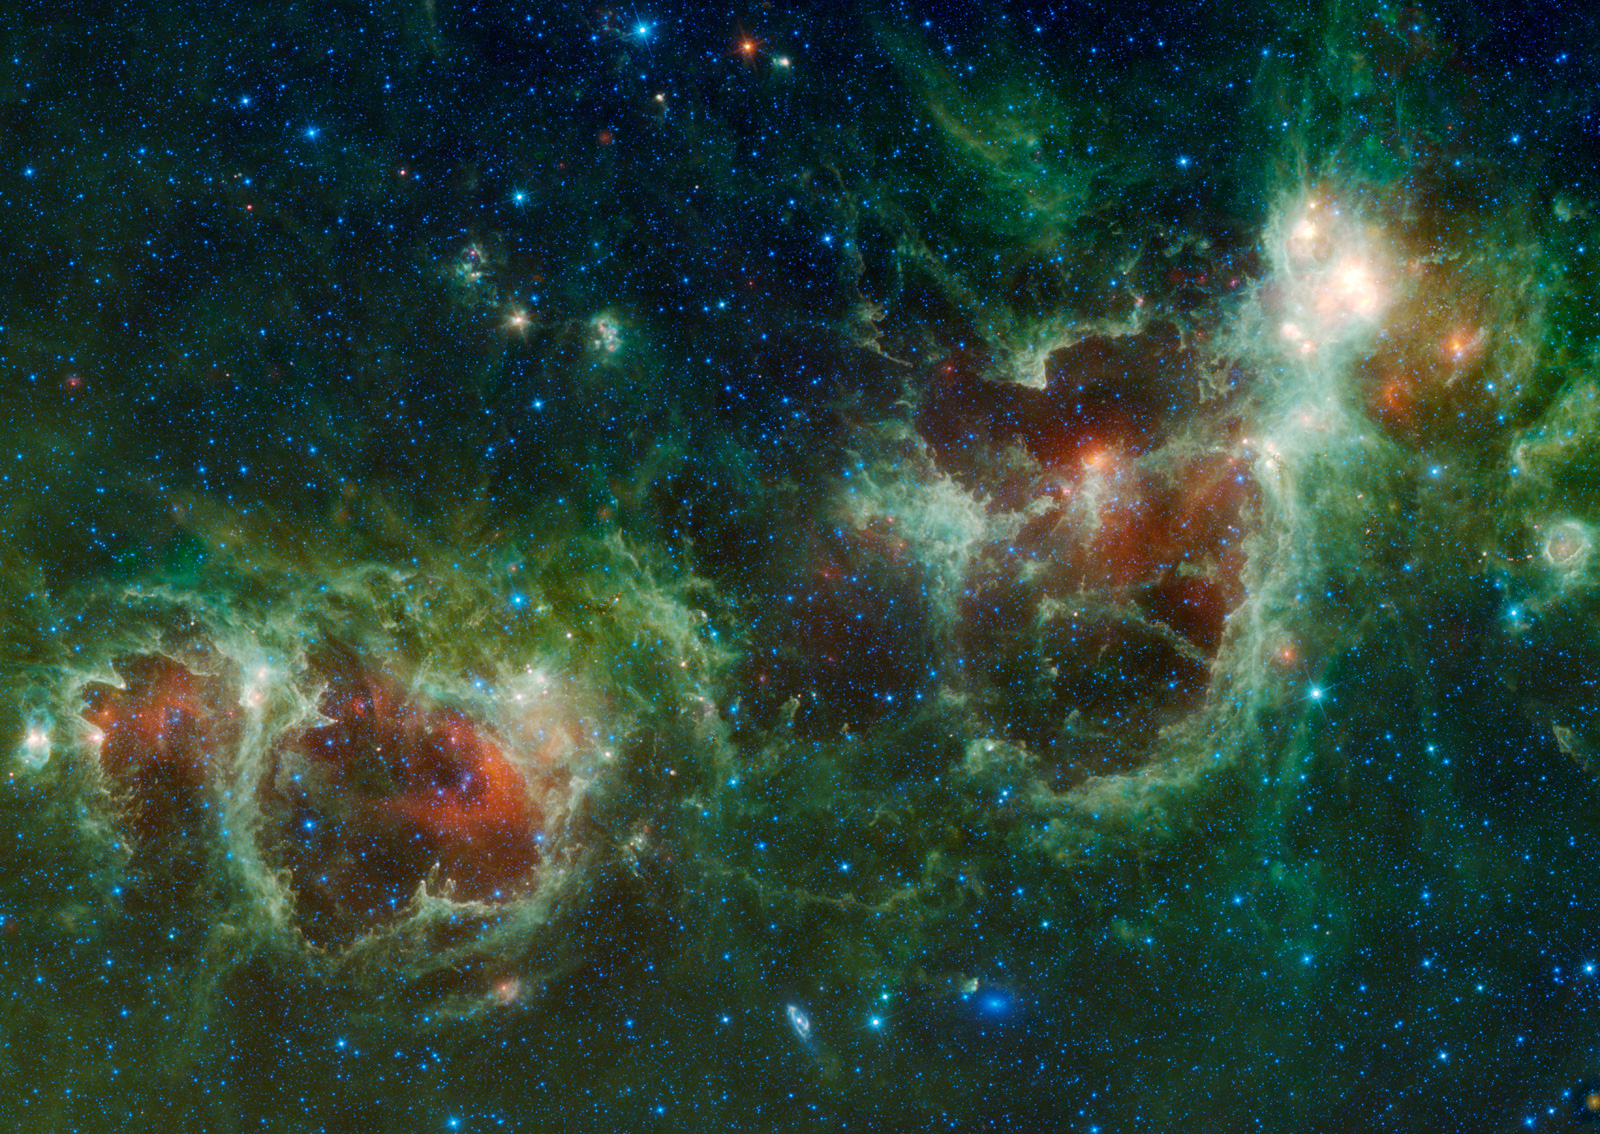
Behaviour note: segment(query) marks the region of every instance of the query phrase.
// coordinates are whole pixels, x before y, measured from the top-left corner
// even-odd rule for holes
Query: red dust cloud
[[[305,732],[287,747],[276,780],[286,818],[279,848],[292,876],[302,927],[312,939],[346,936],[397,915],[424,880],[458,900],[489,901],[513,897],[530,882],[540,858],[540,820],[527,777],[473,719],[458,710],[410,700],[381,678],[358,670],[335,679],[323,697],[322,712],[332,722]]]
[[[288,870],[298,925],[317,943],[346,941],[405,913],[420,883],[457,900],[492,901],[513,897],[529,885],[541,857],[541,820],[529,778],[477,721],[458,709],[411,699],[358,664],[340,660],[319,706],[328,723],[292,734],[274,750],[258,799],[265,814],[262,851],[269,866]],[[203,863],[219,809],[219,774],[238,751],[244,711],[237,685],[158,654],[121,659],[115,666],[125,688],[94,682],[85,689],[83,714],[119,813],[137,875],[171,875],[177,866]]]

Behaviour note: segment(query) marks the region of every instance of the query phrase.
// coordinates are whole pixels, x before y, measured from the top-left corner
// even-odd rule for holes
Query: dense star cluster
[[[822,1131],[1545,1131],[1600,1120],[1600,909],[1589,886],[1600,851],[1600,192],[1600,17],[1580,5],[924,2],[601,5],[534,0],[229,5],[179,2],[17,12],[0,60],[0,1128],[31,1132]]]

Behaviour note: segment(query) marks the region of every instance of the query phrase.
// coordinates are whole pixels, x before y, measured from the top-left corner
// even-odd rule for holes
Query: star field
[[[8,21],[0,56],[0,1126],[25,1131],[1254,1131],[1554,1130],[1600,1119],[1592,1009],[1600,992],[1600,921],[1590,894],[1600,794],[1600,422],[1595,15],[1573,4],[761,4],[373,3],[36,7]]]

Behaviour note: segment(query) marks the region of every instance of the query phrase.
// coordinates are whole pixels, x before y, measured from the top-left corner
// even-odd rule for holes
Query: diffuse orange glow
[[[335,722],[307,734],[299,747],[324,773],[328,789],[338,797],[345,839],[388,847],[383,853],[352,857],[333,851],[337,873],[329,883],[336,895],[359,902],[374,891],[407,893],[433,867],[453,884],[456,897],[479,900],[503,895],[527,880],[538,860],[538,816],[527,777],[473,721],[457,710],[422,708],[382,682],[368,678],[324,710]],[[321,797],[314,793],[306,802],[318,807]],[[306,861],[307,871],[329,867]]]
[[[123,660],[116,667],[126,682],[123,690],[96,682],[86,687],[83,718],[93,727],[88,739],[99,746],[102,768],[115,780],[127,786],[161,768],[195,786],[203,781],[211,762],[211,749],[219,731],[228,727],[236,713],[218,689],[216,679],[196,674],[171,658],[155,655]]]
[[[1115,455],[1111,450],[1091,445],[1082,457],[1082,463],[1085,468],[1097,472],[1109,472],[1115,467]]]
[[[1471,360],[1480,352],[1485,340],[1485,331],[1481,328],[1470,331],[1460,331],[1450,336],[1442,345],[1441,350],[1447,359],[1457,363]]]

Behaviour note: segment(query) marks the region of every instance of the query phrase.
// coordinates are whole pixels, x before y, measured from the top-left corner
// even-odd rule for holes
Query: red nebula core
[[[369,924],[398,912],[424,878],[449,884],[456,899],[493,900],[511,896],[529,881],[540,858],[540,820],[527,777],[471,719],[457,710],[422,705],[375,678],[366,675],[334,683],[324,698],[322,710],[333,722],[307,731],[294,741],[283,766],[301,765],[305,774],[279,781],[289,799],[289,825],[283,845],[300,899],[302,918],[315,922],[354,920]]]
[[[181,833],[194,813],[207,809],[206,790],[217,754],[234,742],[237,714],[222,680],[194,672],[162,654],[120,658],[114,666],[125,685],[121,688],[94,681],[85,688],[83,718],[95,728],[101,766],[115,792],[127,801],[130,835],[142,841]]]
[[[423,880],[465,900],[489,901],[513,896],[531,881],[541,856],[541,815],[533,797],[536,784],[471,717],[457,709],[422,703],[351,662],[333,667],[336,672],[320,706],[329,723],[296,733],[277,749],[261,794],[267,859],[290,870],[300,924],[314,940],[346,939],[403,910]],[[136,855],[178,855],[171,861],[202,862],[215,831],[201,820],[215,812],[218,775],[240,758],[241,726],[247,715],[236,683],[189,668],[161,654],[118,659],[122,688],[96,682],[85,688],[83,713]]]

